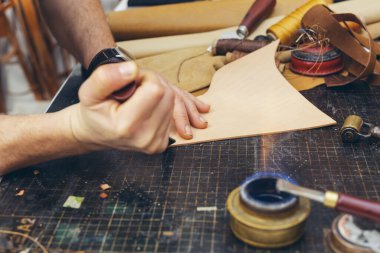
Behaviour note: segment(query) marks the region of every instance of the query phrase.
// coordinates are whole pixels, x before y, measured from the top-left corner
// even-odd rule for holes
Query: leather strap
[[[302,26],[305,28],[311,28],[323,33],[329,39],[330,43],[343,52],[347,58],[345,62],[345,68],[350,74],[346,76],[339,74],[332,75],[325,78],[326,85],[330,87],[335,86],[341,86],[363,79],[368,79],[369,82],[374,85],[380,85],[380,63],[376,60],[376,56],[380,50],[380,46],[375,43],[365,26],[362,23],[355,15],[347,13],[343,14],[335,14],[327,7],[323,5],[317,5],[310,9],[305,15],[302,20]],[[353,22],[359,25],[366,33],[366,37],[357,34],[348,27],[344,28],[339,23],[348,21]]]

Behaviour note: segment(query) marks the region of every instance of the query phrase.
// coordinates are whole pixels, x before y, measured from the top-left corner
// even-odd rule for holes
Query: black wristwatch
[[[90,63],[88,68],[89,69],[85,70],[85,74],[86,78],[91,75],[92,72],[98,67],[102,65],[112,63],[116,63],[133,60],[133,57],[132,57],[126,52],[117,47],[113,48],[107,48],[102,50],[96,54]]]

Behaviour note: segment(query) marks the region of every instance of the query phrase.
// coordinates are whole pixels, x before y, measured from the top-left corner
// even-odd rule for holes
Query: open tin
[[[340,215],[333,221],[331,230],[326,237],[327,244],[332,252],[337,253],[376,253],[380,252],[380,224],[379,224],[347,214],[342,214],[344,215]]]
[[[311,210],[311,206],[310,201],[304,198],[300,198],[286,193],[276,191],[276,182],[277,178],[285,179],[294,183],[296,182],[281,174],[275,173],[258,173],[247,179],[242,185],[231,192],[227,200],[227,208],[231,216],[230,226],[236,237],[250,245],[266,248],[277,248],[289,245],[298,240],[303,234],[306,220]]]

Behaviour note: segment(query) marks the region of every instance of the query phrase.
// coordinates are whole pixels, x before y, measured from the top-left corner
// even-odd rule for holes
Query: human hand
[[[106,147],[115,148],[123,150],[133,150],[151,154],[164,151],[167,147],[175,97],[174,91],[161,81],[153,72],[144,70],[139,71],[134,62],[126,62],[124,63],[112,64],[101,66],[96,70],[82,86],[79,91],[80,103],[72,108],[70,113],[72,133],[79,142],[83,143],[91,150],[95,150],[102,149]],[[139,85],[134,94],[126,102],[120,103],[109,96],[115,91],[120,89],[135,79]]]
[[[193,137],[191,126],[201,129],[207,128],[208,123],[201,113],[207,113],[210,109],[210,105],[206,104],[189,93],[168,82],[165,78],[158,74],[156,74],[163,84],[170,88],[174,91],[175,95],[175,103],[174,107],[173,118],[175,125],[177,131],[180,136],[185,139],[192,139]]]
[[[207,128],[207,123],[199,113],[208,112],[209,106],[203,103],[188,93],[171,84],[159,75],[147,70],[138,70],[133,62],[124,63],[101,66],[82,86],[79,92],[79,96],[81,103],[72,109],[71,124],[74,136],[92,150],[109,147],[127,150],[134,150],[151,154],[164,151],[167,146],[172,116],[178,132],[184,139],[190,139],[192,136],[190,124],[198,128]],[[110,97],[112,93],[136,79],[139,86],[134,95],[123,103],[118,102]]]

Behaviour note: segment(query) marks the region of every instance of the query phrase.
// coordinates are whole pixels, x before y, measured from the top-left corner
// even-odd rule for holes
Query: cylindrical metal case
[[[241,199],[240,194],[240,187],[239,187],[232,191],[227,200],[227,208],[231,216],[230,226],[236,237],[250,245],[266,248],[277,248],[289,245],[298,240],[302,235],[304,231],[305,222],[311,210],[311,206],[310,201],[304,198],[300,198],[291,208],[287,208],[283,211],[269,212],[261,212],[248,207]]]
[[[335,218],[332,224],[331,230],[328,234],[325,239],[328,246],[330,250],[334,253],[372,253],[379,252],[380,248],[378,241],[380,232],[374,232],[369,230],[365,231],[356,226],[352,220],[353,216],[346,214],[342,214]],[[352,238],[349,238],[349,236],[361,235],[363,236],[357,236],[356,242],[352,241]],[[372,233],[377,235],[377,239],[372,235],[368,233]],[[365,237],[372,238],[372,242],[366,238]]]

